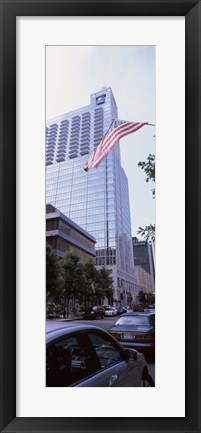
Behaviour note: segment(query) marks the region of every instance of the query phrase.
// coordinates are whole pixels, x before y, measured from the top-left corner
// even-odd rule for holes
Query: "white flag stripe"
[[[107,133],[103,138],[100,143],[94,151],[90,158],[89,158],[88,162],[86,162],[85,166],[89,168],[96,157],[97,158],[98,158],[102,151],[103,146],[105,146],[105,145],[111,137],[116,131],[117,129],[119,130],[122,125],[123,124],[121,124],[110,132]],[[125,121],[124,123],[126,123]],[[113,123],[114,125],[114,122]]]
[[[93,161],[94,161],[106,150],[104,149],[108,149],[108,145],[110,144],[111,140],[115,140],[116,136],[117,138],[117,140],[115,142],[117,141],[125,135],[129,134],[130,133],[135,132],[136,128],[140,125],[141,125],[139,122],[135,124],[131,124],[121,125],[116,128],[111,132],[103,138],[101,142],[97,148],[95,153],[93,155]],[[120,136],[120,133],[124,134]],[[91,162],[93,162],[89,160],[89,164]]]
[[[118,134],[118,132],[122,130],[127,130],[125,129],[130,128],[130,125],[126,124],[127,125],[123,124],[125,125],[120,125],[112,131],[105,136],[100,143],[97,149],[100,151],[102,151],[105,147],[107,144],[109,140],[110,142],[111,137],[115,137],[116,134]],[[133,124],[132,125],[133,127]]]
[[[122,132],[117,135],[116,136],[113,140],[113,137],[112,140],[108,145],[103,151],[98,158],[94,158],[94,160],[92,163],[91,168],[96,168],[99,164],[114,146],[117,142],[118,141],[126,135],[130,134],[136,131],[142,127],[143,126],[142,124],[139,126],[134,128],[128,132],[126,134]]]
[[[112,140],[121,135],[123,138],[123,136],[128,134],[132,132],[135,132],[136,129],[139,124],[139,123],[137,124],[128,125],[125,127],[124,125],[124,128],[120,127],[117,128],[118,130],[112,133],[111,132],[110,139],[112,138]],[[109,140],[107,140],[107,143],[104,143],[104,147],[102,147],[103,152]]]
[[[126,125],[121,125],[121,127],[115,128],[115,130],[109,134],[109,136],[105,137],[106,139],[107,140],[103,139],[98,147],[98,152],[97,152],[92,156],[94,156],[93,161],[92,160],[89,166],[88,164],[88,168],[92,168],[97,167],[102,160],[109,152],[113,147],[119,139],[123,138],[124,136],[134,132],[144,126],[144,122],[143,124],[138,123],[134,124],[130,124],[130,121],[128,126],[128,122]],[[104,141],[104,147],[103,149],[102,145]],[[106,144],[106,140],[107,142],[107,147]]]
[[[137,125],[135,124],[131,124],[125,123],[127,124],[120,125],[104,137],[100,144],[101,145],[101,149],[103,149],[107,144],[111,137],[115,136],[118,132],[122,130],[126,130],[132,126]]]
[[[113,148],[116,143],[122,138],[127,135],[135,132],[139,129],[148,124],[148,122],[140,123],[141,122],[134,123],[124,121],[126,122],[122,123],[106,134],[103,138],[100,143],[89,158],[89,160],[85,163],[84,168],[85,171],[88,171],[89,168],[96,168],[105,157]],[[113,127],[115,125],[114,121],[113,123]]]
[[[94,159],[93,164],[94,166],[98,166],[97,165],[107,154],[121,138],[122,138],[126,135],[123,133],[119,133],[116,137],[112,139],[112,141],[108,144],[107,148],[104,149],[102,153],[103,154],[100,154],[99,158]],[[135,131],[129,131],[127,134],[127,135],[133,132]]]

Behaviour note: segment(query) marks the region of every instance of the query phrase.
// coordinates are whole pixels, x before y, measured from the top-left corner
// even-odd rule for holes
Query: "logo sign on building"
[[[99,105],[105,103],[105,99],[106,95],[102,95],[97,97],[96,98],[96,104]]]

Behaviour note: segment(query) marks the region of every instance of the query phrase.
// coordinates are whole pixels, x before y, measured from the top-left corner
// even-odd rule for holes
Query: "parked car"
[[[144,307],[144,312],[155,313],[155,304],[152,304],[148,305],[145,309]]]
[[[136,306],[135,304],[134,311],[135,312],[144,312],[144,306],[141,304],[137,304]]]
[[[145,387],[155,387],[154,382],[149,373],[148,367],[143,354],[131,349],[124,349],[108,332],[96,327],[88,325],[73,324],[69,326],[58,330],[52,331],[46,334],[46,386],[49,387]]]
[[[154,353],[155,345],[155,314],[149,313],[139,313],[128,313],[118,318],[114,324],[109,330],[109,333],[114,337],[125,347],[130,348],[134,348],[141,351],[150,352]]]
[[[155,308],[152,308],[148,307],[144,309],[144,312],[149,313],[155,313]]]
[[[114,307],[106,307],[105,310],[105,316],[111,316],[109,317],[117,316],[117,309]]]
[[[104,319],[105,315],[105,309],[101,306],[89,306],[85,311],[83,315],[83,319]]]
[[[47,315],[47,319],[54,319],[58,317],[56,314],[57,313],[51,312],[53,313],[48,313]]]
[[[123,307],[124,306],[120,306],[118,307],[117,308],[117,315],[121,315],[122,314],[127,313],[127,308]]]

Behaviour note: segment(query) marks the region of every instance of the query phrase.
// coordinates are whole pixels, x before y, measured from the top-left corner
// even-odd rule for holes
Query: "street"
[[[105,330],[107,330],[112,327],[113,323],[116,321],[116,317],[114,318],[106,318],[103,320],[84,320],[80,319],[71,321],[67,320],[59,319],[52,319],[46,320],[46,332],[53,330],[71,326],[74,324],[82,324],[80,323],[96,326],[101,328]],[[149,371],[154,381],[155,381],[155,361],[154,361],[149,357],[145,356],[149,367]]]

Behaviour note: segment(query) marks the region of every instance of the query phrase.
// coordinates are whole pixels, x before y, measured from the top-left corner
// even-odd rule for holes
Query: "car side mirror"
[[[133,364],[135,364],[138,358],[138,356],[137,351],[130,349],[125,349],[126,361],[129,364],[127,365],[133,366]]]

